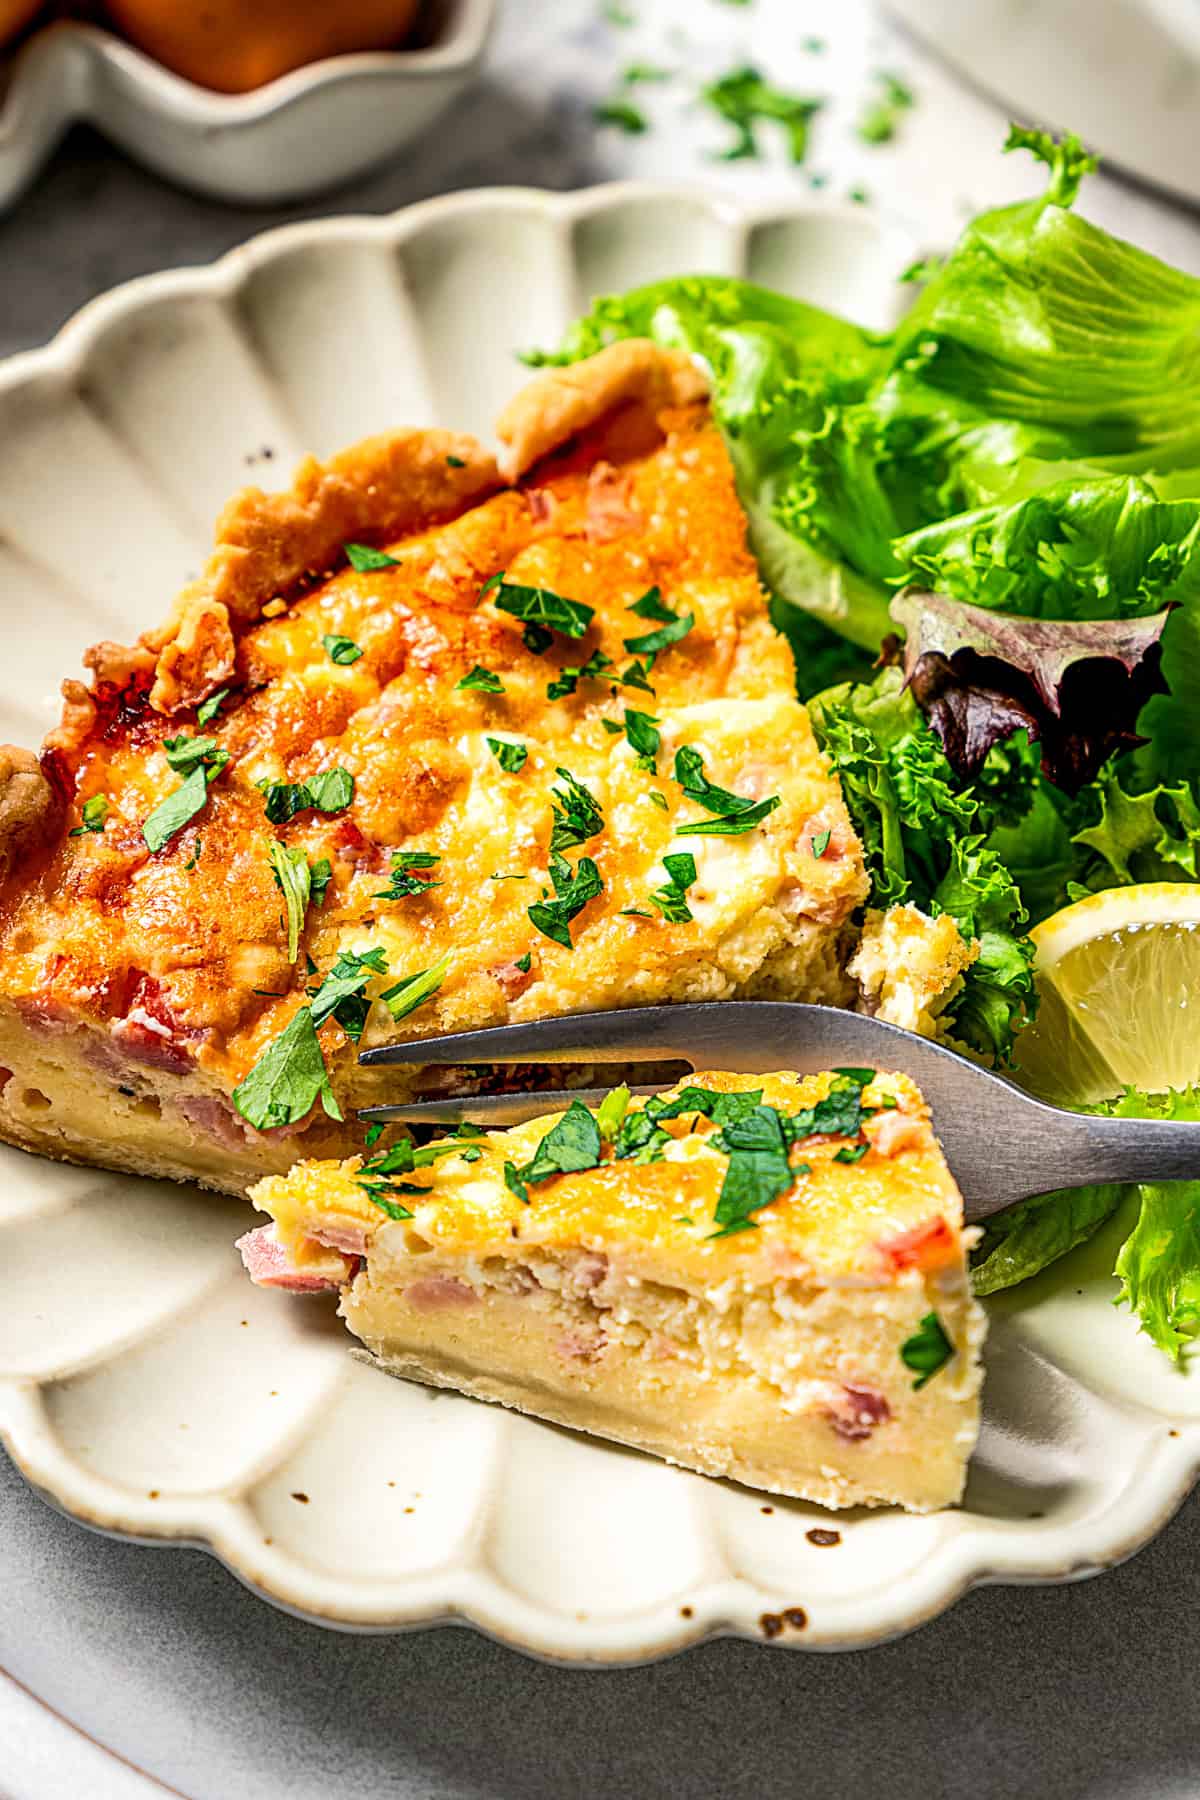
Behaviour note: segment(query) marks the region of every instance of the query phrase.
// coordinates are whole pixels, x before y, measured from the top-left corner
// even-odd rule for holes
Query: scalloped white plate
[[[193,1190],[57,1166],[7,1150],[0,1157],[0,1434],[32,1484],[83,1522],[126,1535],[204,1545],[260,1593],[307,1616],[341,1625],[392,1629],[462,1616],[515,1645],[547,1656],[597,1662],[652,1658],[722,1630],[820,1649],[873,1643],[931,1618],[978,1580],[1065,1580],[1116,1562],[1151,1537],[1185,1495],[1200,1464],[1200,1380],[1175,1372],[1111,1303],[1113,1234],[992,1309],[984,1431],[964,1508],[921,1519],[887,1511],[836,1516],[695,1476],[484,1405],[396,1382],[356,1363],[329,1306],[250,1288],[232,1248],[246,1209]],[[885,326],[913,246],[857,209],[749,215],[698,191],[633,185],[562,197],[512,189],[451,197],[382,220],[340,219],[271,232],[213,266],[146,278],[93,303],[48,347],[0,367],[0,591],[10,623],[0,674],[0,734],[34,742],[53,716],[56,684],[90,639],[142,629],[200,561],[213,514],[241,482],[279,483],[303,450],[322,454],[390,424],[439,422],[482,432],[523,377],[513,349],[552,341],[592,294],[679,271],[738,271]],[[813,1544],[811,1531],[834,1527],[838,1545]]]

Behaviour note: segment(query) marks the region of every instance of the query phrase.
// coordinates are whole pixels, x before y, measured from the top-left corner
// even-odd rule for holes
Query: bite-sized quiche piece
[[[567,1113],[503,1132],[462,1136],[416,1148],[408,1141],[339,1163],[304,1162],[251,1191],[272,1222],[240,1240],[245,1265],[256,1282],[304,1291],[338,1287],[344,1320],[382,1368],[645,1449],[689,1468],[832,1506],[894,1504],[925,1512],[957,1501],[978,1430],[984,1315],[969,1290],[961,1198],[935,1138],[927,1106],[907,1076],[859,1068],[815,1076],[702,1074],[643,1104],[616,1089],[595,1114],[577,1101]]]
[[[584,1008],[755,995],[852,1003],[853,917],[867,890],[860,845],[794,689],[790,651],[771,626],[725,450],[688,362],[648,345],[620,344],[574,369],[539,376],[501,419],[505,474],[473,440],[437,431],[398,432],[299,471],[289,493],[243,492],[221,516],[213,558],[164,623],[130,647],[103,643],[86,656],[92,682],[67,681],[63,719],[41,753],[0,752],[0,1136],[49,1155],[204,1182],[233,1191],[304,1156],[347,1156],[362,1142],[353,1109],[451,1080],[446,1071],[358,1069],[359,1046]]]

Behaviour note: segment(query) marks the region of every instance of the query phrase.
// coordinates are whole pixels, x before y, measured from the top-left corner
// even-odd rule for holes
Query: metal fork
[[[965,1198],[966,1217],[976,1223],[1036,1194],[1098,1182],[1200,1179],[1200,1122],[1126,1119],[1069,1112],[1041,1102],[998,1075],[937,1044],[889,1024],[835,1008],[791,1002],[726,1001],[589,1012],[381,1046],[361,1054],[362,1064],[456,1065],[577,1062],[628,1065],[644,1061],[682,1061],[694,1070],[718,1069],[756,1074],[779,1069],[804,1074],[850,1065],[905,1072],[915,1080],[932,1110],[934,1127]],[[362,1119],[447,1124],[467,1121],[490,1127],[508,1126],[563,1109],[575,1099],[597,1106],[608,1089],[579,1089],[463,1096],[364,1109]]]

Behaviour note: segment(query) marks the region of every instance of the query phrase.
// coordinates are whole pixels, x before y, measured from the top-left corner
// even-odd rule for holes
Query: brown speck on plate
[[[148,1491],[147,1499],[156,1500],[160,1497],[160,1490],[154,1489]]]
[[[784,1609],[781,1613],[764,1612],[760,1617],[759,1624],[764,1636],[769,1639],[774,1639],[788,1630],[803,1630],[808,1624],[807,1614],[803,1608],[796,1606]]]
[[[1170,1428],[1168,1434],[1170,1436],[1174,1438],[1178,1438],[1180,1434],[1176,1428]]]
[[[305,1504],[309,1504],[309,1497],[306,1493],[300,1492],[293,1492],[290,1497],[295,1501]]]
[[[814,1528],[806,1531],[806,1537],[809,1542],[819,1547],[831,1547],[841,1544],[841,1533],[835,1529],[825,1528]]]
[[[405,1514],[413,1514],[415,1511],[415,1507],[409,1506],[404,1509]]]
[[[242,1319],[240,1322],[240,1326],[244,1327],[248,1326],[248,1320]]]
[[[765,1515],[769,1515],[773,1514],[775,1509],[770,1505],[763,1505],[760,1509],[761,1513]]]
[[[680,1607],[680,1616],[686,1619],[691,1619],[694,1615],[694,1610],[690,1605],[685,1605]]]

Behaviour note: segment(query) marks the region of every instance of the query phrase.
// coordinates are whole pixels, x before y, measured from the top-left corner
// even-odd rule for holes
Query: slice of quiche
[[[794,690],[790,651],[771,626],[725,452],[690,364],[646,344],[626,343],[532,382],[501,421],[504,472],[475,441],[437,431],[400,432],[300,470],[290,493],[243,492],[220,518],[214,557],[162,626],[128,648],[104,642],[86,655],[91,682],[67,681],[63,718],[40,754],[0,751],[0,1137],[48,1155],[203,1182],[233,1191],[304,1156],[346,1156],[362,1142],[353,1109],[447,1081],[446,1071],[362,1071],[359,1045],[583,1008],[752,995],[851,1003],[852,917],[867,891],[861,849]]]
[[[643,1104],[616,1089],[594,1115],[578,1100],[567,1113],[505,1132],[460,1136],[415,1149],[409,1142],[339,1163],[305,1162],[251,1192],[272,1220],[240,1243],[252,1279],[301,1290],[339,1287],[343,1317],[382,1368],[645,1449],[689,1468],[830,1506],[893,1504],[924,1512],[958,1500],[978,1429],[984,1315],[969,1291],[960,1196],[932,1132],[928,1109],[908,1077],[855,1068],[818,1076],[705,1074]]]

